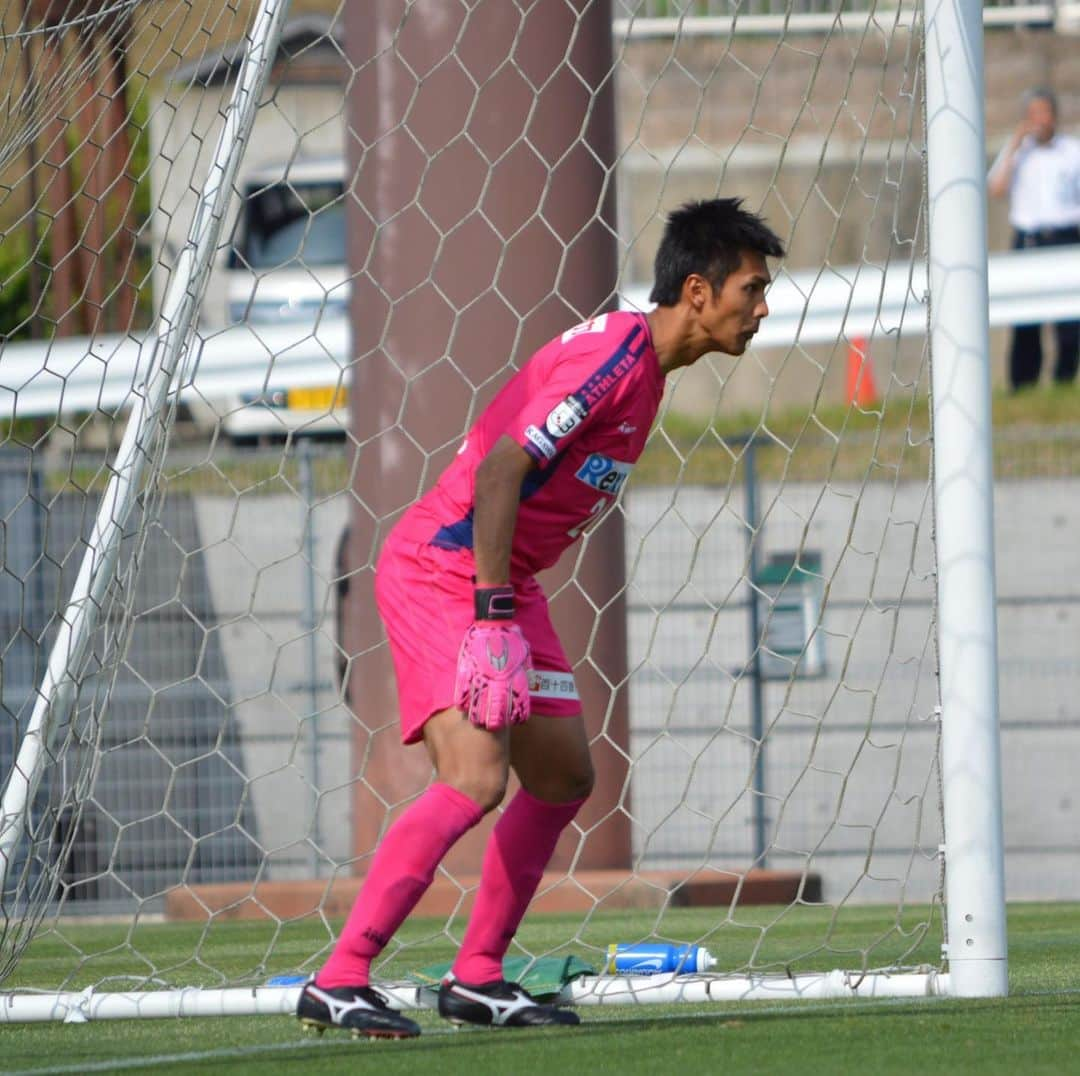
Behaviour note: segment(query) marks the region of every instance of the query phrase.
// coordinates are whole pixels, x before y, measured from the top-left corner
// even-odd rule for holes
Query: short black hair
[[[654,283],[649,297],[650,301],[662,306],[676,306],[681,296],[683,283],[690,274],[697,273],[709,280],[715,291],[719,290],[727,276],[739,266],[743,252],[752,251],[765,256],[781,257],[785,254],[782,242],[760,216],[742,209],[742,200],[738,198],[718,198],[709,200],[688,202],[670,214],[654,262]]]
[[[1058,104],[1056,95],[1049,87],[1039,86],[1028,91],[1024,94],[1022,99],[1024,108],[1034,101],[1039,100],[1045,101],[1049,106],[1056,119],[1058,112]]]

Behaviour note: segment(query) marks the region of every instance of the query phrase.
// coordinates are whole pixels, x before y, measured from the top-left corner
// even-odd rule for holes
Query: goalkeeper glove
[[[455,704],[475,726],[492,731],[527,721],[530,713],[528,677],[531,666],[531,650],[519,626],[513,623],[514,605],[512,585],[488,588],[477,587],[475,591],[476,622],[468,629],[460,648],[455,685]]]

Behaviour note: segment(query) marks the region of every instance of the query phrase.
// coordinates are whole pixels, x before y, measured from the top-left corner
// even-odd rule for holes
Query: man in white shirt
[[[988,193],[993,197],[1009,197],[1014,249],[1075,244],[1080,243],[1080,140],[1057,132],[1057,103],[1052,91],[1037,88],[1025,96],[1023,117],[1012,137],[996,159],[988,177]],[[1041,325],[1015,325],[1009,360],[1009,380],[1013,390],[1038,383],[1042,364]],[[1057,352],[1054,381],[1067,384],[1075,378],[1080,358],[1080,321],[1056,322]]]

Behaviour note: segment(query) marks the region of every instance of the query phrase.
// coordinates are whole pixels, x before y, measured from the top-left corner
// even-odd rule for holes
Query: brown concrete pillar
[[[524,11],[512,0],[481,0],[468,10],[436,0],[372,0],[346,5],[346,43],[356,75],[348,91],[349,167],[354,180],[348,211],[354,345],[351,400],[356,472],[347,562],[351,577],[344,632],[350,667],[350,695],[356,716],[355,767],[365,778],[354,798],[354,847],[359,858],[372,851],[390,808],[417,793],[431,777],[425,751],[399,747],[392,671],[372,597],[372,563],[389,526],[451,459],[464,430],[517,363],[557,333],[608,304],[615,284],[611,16],[607,2],[539,0]],[[599,787],[582,821],[593,827],[579,863],[587,867],[626,867],[630,859],[628,817],[617,810],[624,787],[627,732],[625,693],[611,694],[625,676],[625,615],[619,595],[623,584],[622,532],[613,515],[575,582],[553,604],[557,624],[578,670],[590,727],[598,737]],[[485,831],[464,840],[447,863],[455,871],[476,872]],[[596,606],[605,607],[601,638],[585,653]],[[574,850],[567,844],[560,849],[559,863]]]
[[[103,74],[106,116],[104,122],[107,152],[106,174],[111,208],[108,218],[115,229],[108,239],[113,253],[111,259],[110,330],[126,332],[132,328],[138,299],[138,286],[134,263],[137,228],[135,209],[136,184],[131,174],[133,149],[126,97],[128,77],[125,41],[130,21],[125,20],[110,27],[105,39],[106,56]]]
[[[98,75],[80,86],[77,99],[78,130],[78,145],[76,156],[82,181],[77,192],[74,211],[79,221],[80,233],[78,252],[81,279],[83,286],[79,307],[84,334],[94,336],[104,325],[107,259],[106,248],[107,136],[104,129],[105,99],[100,90]],[[95,40],[79,43],[77,54],[82,62],[93,68],[97,60]]]
[[[79,241],[75,208],[75,194],[65,138],[69,116],[55,115],[46,127],[44,174],[45,198],[50,220],[48,227],[50,268],[46,288],[51,297],[48,309],[58,335],[65,336],[81,332],[80,313],[76,308],[76,298],[81,292],[79,268]],[[41,64],[44,79],[47,85],[57,79],[63,62],[60,46],[49,43],[43,46]]]

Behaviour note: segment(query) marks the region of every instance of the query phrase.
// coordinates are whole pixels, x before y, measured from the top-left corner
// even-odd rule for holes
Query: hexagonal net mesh
[[[652,255],[667,212],[687,199],[736,194],[765,215],[790,252],[774,269],[770,317],[745,357],[709,356],[671,381],[648,445],[614,511],[544,580],[584,698],[600,783],[591,805],[564,836],[534,905],[546,928],[518,937],[516,955],[572,952],[600,968],[608,942],[664,939],[706,944],[729,975],[940,967],[941,842],[926,328],[921,26],[914,4],[788,26],[800,4],[754,4],[754,34],[741,33],[739,3],[700,23],[670,4],[639,33],[635,3],[294,2],[287,18],[270,3],[7,3],[3,5],[4,160],[3,570],[4,974],[16,993],[246,988],[321,965],[384,827],[431,779],[423,749],[400,747],[386,644],[369,598],[374,556],[391,522],[433,482],[492,393],[547,338],[613,304],[646,307]],[[479,839],[449,857],[412,925],[390,945],[376,975],[398,981],[459,941],[479,872]],[[126,507],[105,510],[115,569],[87,598],[86,646],[49,681],[50,655],[75,614],[68,598],[103,526],[97,507],[127,465],[115,445],[133,404],[140,432],[124,439],[140,466]],[[229,127],[261,28],[265,83],[253,83],[251,133]],[[43,765],[32,781],[18,755],[29,734]],[[207,193],[225,130],[226,190]],[[152,370],[176,371],[148,407]],[[296,993],[271,987],[270,1012],[286,1009]],[[220,230],[191,239],[209,217]],[[8,810],[22,781],[24,809]]]

